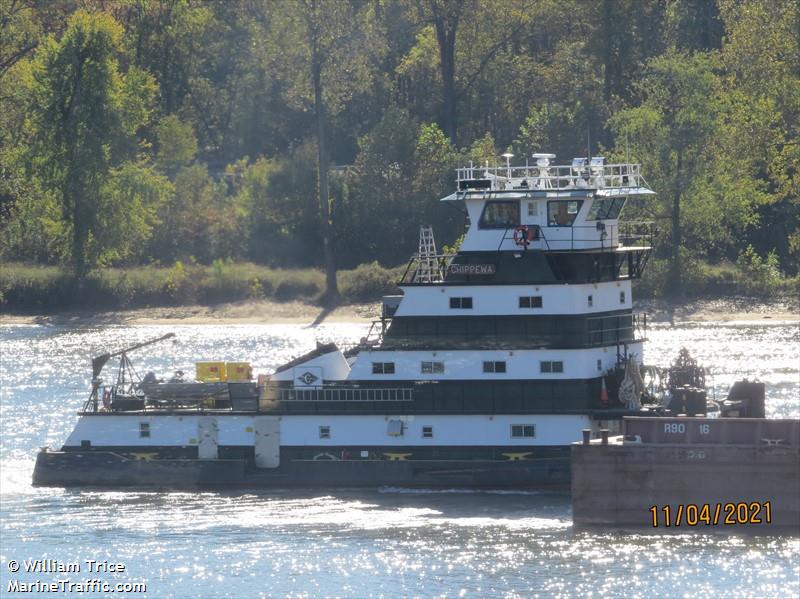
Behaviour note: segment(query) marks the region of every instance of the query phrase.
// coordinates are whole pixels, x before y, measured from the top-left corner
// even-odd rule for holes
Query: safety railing
[[[470,166],[456,169],[457,184],[460,191],[473,190],[495,191],[535,189],[544,190],[575,189],[629,188],[646,187],[646,182],[640,173],[640,165],[631,163],[621,164],[597,165],[596,164],[532,166]]]
[[[273,388],[267,390],[267,396],[282,402],[309,401],[338,402],[404,402],[413,401],[414,388],[366,388],[351,386],[322,386],[309,388]]]
[[[587,328],[586,337],[586,344],[592,346],[603,346],[613,344],[619,344],[642,341],[646,340],[647,324],[647,313],[641,312],[628,315],[616,316],[608,316],[588,317],[586,323]],[[615,326],[606,326],[610,323],[615,321]]]

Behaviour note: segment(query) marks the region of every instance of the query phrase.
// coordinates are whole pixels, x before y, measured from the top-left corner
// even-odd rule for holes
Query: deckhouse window
[[[535,424],[511,424],[511,438],[531,438],[535,437]]]
[[[620,295],[619,296],[620,300],[620,304],[625,304],[626,300],[626,296],[625,291],[620,291]]]
[[[433,426],[423,426],[422,429],[422,437],[425,438],[433,438]]]
[[[588,305],[588,307],[593,307],[593,295],[588,295],[587,301]]]
[[[450,297],[450,309],[473,309],[473,297]]]
[[[483,373],[506,373],[506,361],[483,361]]]
[[[524,296],[519,298],[519,308],[541,308],[543,304],[542,296]]]
[[[520,223],[520,212],[519,201],[487,201],[485,205],[479,221],[479,229],[507,229],[517,227]]]
[[[625,203],[625,198],[622,197],[618,198],[594,199],[592,205],[589,210],[586,219],[589,220],[610,220],[617,219]]]
[[[372,362],[372,370],[373,374],[395,374],[395,362]]]
[[[423,374],[440,373],[444,373],[444,363],[435,361],[421,361],[421,371]]]
[[[563,361],[540,361],[540,373],[563,373]]]
[[[319,438],[322,439],[330,439],[331,437],[331,427],[328,425],[322,425],[324,426],[319,426]]]
[[[548,202],[548,226],[572,226],[583,202],[582,200],[557,200]]]
[[[140,438],[150,438],[150,424],[147,422],[139,422],[139,432]]]

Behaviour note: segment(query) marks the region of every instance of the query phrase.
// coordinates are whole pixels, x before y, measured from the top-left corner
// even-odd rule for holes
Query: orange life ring
[[[534,240],[534,233],[532,229],[525,225],[521,225],[515,228],[513,236],[516,245],[521,246],[527,247],[530,242]]]

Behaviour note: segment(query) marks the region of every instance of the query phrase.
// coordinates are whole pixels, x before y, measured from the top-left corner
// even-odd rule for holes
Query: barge
[[[610,437],[605,430],[599,439],[591,440],[588,431],[584,440],[571,446],[571,487],[574,524],[581,527],[613,526],[690,532],[695,529],[774,528],[800,533],[800,420],[751,418],[625,417],[622,435]]]
[[[402,294],[383,298],[381,315],[365,338],[347,349],[328,342],[254,379],[247,363],[200,362],[192,379],[179,372],[163,379],[150,372],[140,379],[128,358],[139,346],[97,356],[93,362],[92,389],[73,430],[59,450],[43,449],[37,457],[33,484],[179,487],[208,486],[330,486],[517,487],[568,490],[571,445],[584,431],[619,430],[623,416],[687,412],[705,415],[706,401],[688,354],[674,373],[642,368],[648,318],[633,310],[632,281],[641,276],[652,250],[652,225],[619,221],[628,199],[653,197],[637,164],[606,164],[601,157],[577,158],[562,166],[552,164],[553,154],[536,154],[523,165],[486,166],[457,168],[455,191],[440,201],[464,208],[467,231],[454,254],[438,253],[431,228],[421,227],[419,247],[398,284]],[[105,381],[101,373],[111,358],[120,358],[117,377]]]

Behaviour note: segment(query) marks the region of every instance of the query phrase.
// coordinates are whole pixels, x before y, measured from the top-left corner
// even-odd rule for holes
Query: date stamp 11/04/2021
[[[649,507],[652,528],[686,526],[691,527],[725,525],[723,526],[772,524],[772,506],[770,501],[758,502],[748,502],[741,501],[721,503],[686,504],[655,506]]]

